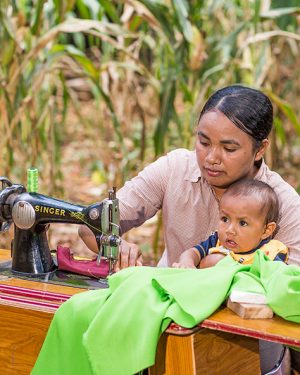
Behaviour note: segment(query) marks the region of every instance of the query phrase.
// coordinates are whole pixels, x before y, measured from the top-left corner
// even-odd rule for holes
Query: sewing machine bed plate
[[[92,278],[87,276],[76,274],[71,273],[66,271],[57,270],[48,274],[44,276],[34,277],[23,275],[17,275],[11,271],[11,260],[7,261],[0,261],[0,279],[13,278],[18,278],[30,281],[37,282],[42,282],[64,286],[76,287],[77,288],[92,289],[107,288],[108,286],[107,279],[100,279]]]

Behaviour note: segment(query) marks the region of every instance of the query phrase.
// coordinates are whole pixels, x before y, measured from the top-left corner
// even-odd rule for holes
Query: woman
[[[209,98],[200,115],[197,128],[195,151],[180,149],[170,152],[147,167],[118,191],[120,207],[122,233],[142,224],[162,209],[164,228],[165,251],[158,266],[170,266],[177,261],[182,252],[200,241],[204,241],[217,228],[219,200],[226,188],[234,182],[245,177],[258,179],[269,184],[275,191],[279,199],[280,217],[275,238],[286,244],[289,249],[289,263],[300,264],[300,199],[296,191],[277,174],[269,169],[263,161],[263,156],[269,144],[268,137],[273,125],[273,109],[269,98],[258,90],[237,85],[233,85],[219,90]],[[136,246],[123,241],[120,256],[120,268],[141,264],[140,252]],[[97,251],[95,240],[87,228],[82,227],[79,233],[89,248]]]
[[[200,115],[197,127],[195,151],[180,149],[171,152],[145,168],[139,175],[128,182],[118,193],[120,208],[122,233],[140,225],[156,214],[158,210],[162,209],[164,228],[165,251],[158,265],[169,266],[178,261],[181,253],[195,244],[206,239],[217,228],[219,201],[228,186],[245,177],[260,180],[269,184],[278,196],[280,213],[277,232],[274,237],[289,247],[289,263],[300,265],[300,199],[296,191],[277,174],[269,169],[263,161],[264,154],[269,144],[268,137],[272,129],[273,121],[273,107],[268,97],[258,90],[237,85],[233,85],[219,90],[209,98]],[[281,356],[282,349],[280,345],[261,342],[262,373],[269,371]],[[140,253],[137,246],[123,242],[120,255],[120,268],[140,264]],[[80,233],[87,246],[97,252],[95,240],[87,228],[81,228]],[[273,355],[266,354],[269,350]]]

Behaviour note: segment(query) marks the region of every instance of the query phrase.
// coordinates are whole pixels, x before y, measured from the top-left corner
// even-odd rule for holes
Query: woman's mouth
[[[211,177],[218,177],[223,174],[223,172],[218,170],[214,170],[206,168],[205,168],[207,175]]]

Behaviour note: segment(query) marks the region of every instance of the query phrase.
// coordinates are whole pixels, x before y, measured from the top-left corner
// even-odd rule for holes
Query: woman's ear
[[[255,159],[255,161],[257,161],[261,160],[266,150],[269,145],[269,141],[268,139],[264,139],[262,142],[261,146],[259,148],[256,152]]]
[[[276,224],[275,222],[271,222],[266,224],[265,230],[262,236],[262,239],[267,239],[265,238],[271,237],[274,232],[276,228]]]

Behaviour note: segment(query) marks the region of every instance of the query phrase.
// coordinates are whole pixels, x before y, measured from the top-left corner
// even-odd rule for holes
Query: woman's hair
[[[208,100],[201,111],[199,119],[207,112],[215,110],[222,112],[228,119],[244,132],[251,136],[254,141],[254,148],[257,149],[260,147],[262,140],[266,139],[271,131],[273,123],[273,107],[271,101],[265,94],[258,90],[240,85],[233,85],[221,89],[215,92]]]
[[[254,199],[252,200],[258,201],[261,205],[262,214],[266,215],[265,216],[265,223],[267,224],[271,222],[277,223],[279,216],[279,204],[277,196],[272,187],[265,183],[261,181],[253,179],[243,179],[230,185],[223,195],[222,198],[226,196],[241,197],[250,197]]]

